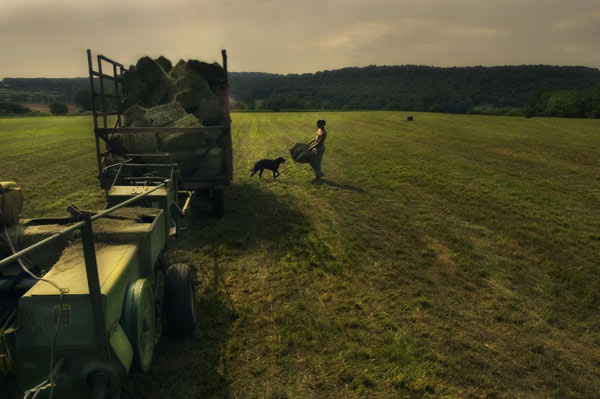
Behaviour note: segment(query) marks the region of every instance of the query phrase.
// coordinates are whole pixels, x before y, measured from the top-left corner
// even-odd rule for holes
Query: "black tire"
[[[167,323],[169,334],[175,337],[184,337],[191,336],[194,332],[198,321],[197,308],[197,301],[195,293],[192,270],[188,264],[173,264],[168,268],[165,286],[165,302]]]
[[[224,195],[224,189],[215,189],[213,193],[214,213],[215,217],[223,217],[224,215],[225,210]]]

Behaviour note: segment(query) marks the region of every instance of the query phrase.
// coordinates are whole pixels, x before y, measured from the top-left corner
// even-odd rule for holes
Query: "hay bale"
[[[197,178],[213,178],[222,174],[224,170],[225,158],[225,154],[224,149],[217,147],[211,149],[208,153],[201,158],[199,156],[205,151],[202,149],[198,149],[196,153],[198,157],[195,170],[194,171],[193,176]]]
[[[196,163],[197,155],[193,152],[186,151],[182,152],[169,152],[170,161],[177,164],[182,176],[185,178],[193,175],[193,173],[196,167]]]
[[[184,132],[180,133],[171,133],[161,138],[160,149],[167,152],[184,152],[206,147],[206,142],[202,133],[191,133]]]
[[[171,153],[172,152],[181,152],[190,151],[192,152],[196,149],[206,147],[206,140],[203,133],[196,133],[182,132],[180,133],[175,133],[159,134],[159,148],[164,151]],[[187,113],[184,117],[176,121],[173,125],[175,127],[201,127],[199,120],[193,115]]]
[[[172,125],[175,127],[201,127],[202,125],[201,123],[195,115],[190,114],[186,114],[185,116],[180,119],[179,119]]]
[[[304,143],[297,143],[290,149],[290,153],[294,161],[298,163],[309,163],[312,159],[313,156],[312,151],[307,150],[310,146]]]
[[[219,126],[224,125],[224,120],[223,106],[221,102],[217,99],[202,99],[195,114],[202,122],[203,126]]]
[[[0,222],[4,223],[8,226],[12,226],[19,223],[19,216],[22,210],[24,201],[23,194],[20,189],[14,182],[9,181],[0,182],[0,206],[1,218]]]
[[[172,69],[173,67],[171,61],[162,55],[160,56],[154,60],[156,64],[160,66],[163,70],[165,72],[168,74]]]
[[[147,109],[144,108],[138,105],[135,105],[130,107],[123,112],[124,120],[124,127],[146,127],[150,125],[148,120],[147,113]]]
[[[155,59],[146,56],[139,59],[135,66],[130,67],[124,74],[123,87],[126,98],[125,104],[127,108],[135,104],[147,107],[151,107],[169,102],[174,100],[180,102],[187,112],[197,114],[202,99],[211,100],[217,97],[223,103],[223,86],[225,79],[225,70],[217,63],[208,63],[195,60],[179,60],[174,67],[168,59],[162,56]],[[214,120],[218,119],[212,116],[207,119]]]
[[[186,64],[185,71],[186,69],[186,73],[191,73],[203,77],[207,81],[210,86],[211,90],[213,91],[218,87],[222,86],[225,80],[225,71],[218,63],[214,63],[210,64],[196,60],[189,60]]]
[[[220,134],[220,132],[219,131],[211,130],[209,131],[205,131],[204,134],[205,139],[208,145],[210,145]]]
[[[126,96],[126,107],[136,104],[148,107],[159,105],[168,101],[168,92],[171,84],[171,80],[164,70],[151,58],[146,56],[139,59],[135,67],[130,67],[130,69],[124,73],[123,80],[123,90]]]
[[[183,107],[187,113],[196,114],[200,105],[201,99],[193,90],[185,90],[177,93],[174,98],[174,101],[179,103]]]
[[[126,140],[128,152],[131,153],[154,153],[158,152],[157,139],[154,133],[137,133],[133,134],[126,134],[127,138]]]
[[[176,95],[181,92],[186,92],[191,90],[197,98],[195,101],[195,106],[197,106],[200,100],[204,98],[213,98],[213,93],[206,79],[202,76],[192,70],[188,70],[184,65],[177,74],[173,74],[177,77],[171,87],[168,94],[170,99],[174,100]],[[188,112],[194,112],[191,108]]]
[[[185,69],[186,63],[184,60],[180,59],[170,72],[169,75],[172,79],[177,79],[184,75],[183,74]]]
[[[130,68],[124,72],[122,81],[124,97],[124,105],[127,109],[132,106],[145,103],[144,99],[147,97],[150,90],[146,86],[144,76],[137,72],[135,66],[130,66]]]
[[[153,133],[116,133],[109,136],[109,143],[113,152],[120,155],[129,154],[135,154],[154,153],[158,152],[158,144],[156,135]]]
[[[201,98],[213,98],[213,93],[209,85],[209,84],[205,78],[190,71],[186,69],[181,77],[174,81],[174,85],[177,91],[191,90],[195,90]]]
[[[200,105],[203,100],[213,99],[214,97],[207,81],[201,76],[193,74],[186,70],[180,78],[176,80],[171,89],[169,95],[174,100],[180,103],[188,113],[197,114]]]
[[[143,75],[146,85],[149,89],[149,93],[145,100],[145,106],[155,106],[163,103],[167,101],[168,90],[171,83],[170,79],[161,67],[149,57],[142,57],[136,65],[136,70]]]
[[[108,141],[112,154],[123,155],[127,153],[125,134],[116,133],[108,136]]]
[[[176,102],[173,102],[165,104],[156,106],[151,108],[147,110],[146,115],[149,125],[149,126],[158,127],[172,126],[176,121],[186,116],[186,112],[180,104]]]

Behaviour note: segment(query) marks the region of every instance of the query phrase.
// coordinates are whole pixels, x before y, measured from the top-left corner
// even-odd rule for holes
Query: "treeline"
[[[0,115],[14,115],[27,114],[31,114],[34,112],[27,107],[21,105],[17,103],[8,102],[0,101]]]
[[[0,83],[0,88],[8,90],[8,93],[3,95],[6,101],[25,102],[43,102],[47,103],[56,101],[65,102],[72,102],[79,91],[89,88],[89,78],[4,78]]]
[[[564,91],[551,92],[549,91],[539,91],[534,94],[524,108],[524,114],[528,117],[539,116],[562,117],[591,118],[600,119],[600,87],[594,90]]]
[[[281,75],[249,73],[230,73],[231,95],[242,104],[237,108],[290,109],[382,109],[458,113],[486,113],[516,115],[526,113],[525,108],[537,93],[570,92],[587,91],[600,87],[600,70],[583,67],[563,67],[535,65],[531,66],[463,67],[444,68],[421,66],[372,66],[361,68],[351,68],[298,75]]]
[[[35,116],[48,115],[45,113],[37,110],[33,110],[18,103],[0,101],[0,116]],[[68,107],[66,104],[59,102],[51,102],[49,105],[50,114],[55,115],[62,115],[70,113]]]
[[[485,67],[455,67],[447,68],[405,65],[401,66],[375,66],[346,68],[309,74],[280,74],[229,72],[231,105],[234,110],[262,110],[355,109],[423,111],[430,112],[569,117],[600,117],[599,95],[600,85],[600,70],[586,67],[563,67],[540,65]],[[31,98],[20,99],[30,94],[39,96],[39,102],[51,102],[58,101],[77,104],[83,109],[90,108],[89,78],[51,79],[4,78],[0,83],[0,89],[5,89],[0,100],[18,102],[37,102]]]

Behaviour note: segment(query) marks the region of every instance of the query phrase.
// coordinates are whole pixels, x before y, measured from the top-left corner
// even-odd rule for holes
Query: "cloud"
[[[590,13],[583,13],[563,19],[553,24],[552,29],[555,31],[562,33],[567,33],[575,31],[583,31],[592,33],[596,33],[600,32],[600,10],[597,10]]]
[[[546,63],[560,65],[583,65],[599,67],[600,5],[597,0],[506,0],[494,3],[477,0],[131,0],[106,0],[100,3],[77,0],[0,0],[0,72],[5,76],[83,76],[88,72],[83,54],[86,48],[101,52],[127,65],[133,63],[142,55],[164,55],[171,59],[190,58],[219,62],[222,47],[228,50],[231,70],[288,73],[314,72],[318,70],[375,64],[423,64],[440,66],[465,65],[497,65],[531,63]]]
[[[327,50],[339,51],[345,53],[353,53],[358,54],[363,53],[365,49],[373,46],[387,37],[393,34],[393,30],[385,24],[373,22],[360,22],[355,24],[348,30],[334,34],[321,40],[319,46]]]

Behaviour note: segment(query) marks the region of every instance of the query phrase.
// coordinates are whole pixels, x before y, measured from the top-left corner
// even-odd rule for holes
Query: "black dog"
[[[253,176],[256,172],[260,170],[259,177],[262,177],[262,174],[265,168],[273,171],[273,175],[274,179],[279,175],[278,169],[280,164],[285,162],[285,160],[282,156],[278,158],[273,160],[265,159],[258,161],[250,171],[252,172],[250,176]]]

